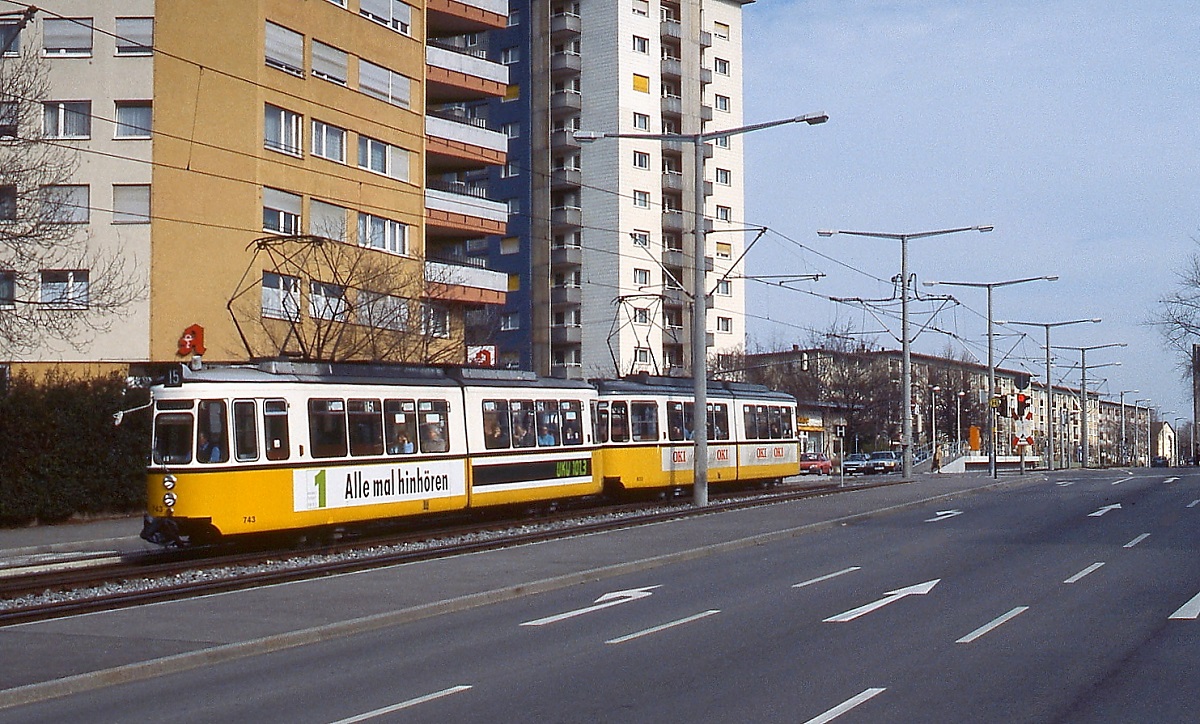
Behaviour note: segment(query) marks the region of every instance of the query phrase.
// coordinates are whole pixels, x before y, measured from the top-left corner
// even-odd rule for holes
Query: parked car
[[[808,452],[801,455],[799,463],[799,470],[800,474],[823,474],[827,475],[831,474],[832,462],[824,453]]]
[[[902,462],[900,454],[893,451],[877,451],[870,454],[869,459],[870,466],[865,472],[869,474],[874,473],[892,473],[899,470]]]
[[[854,453],[846,456],[842,463],[842,471],[844,475],[862,474],[868,472],[869,462],[869,455],[862,453]]]
[[[1163,456],[1154,456],[1151,461],[1151,467],[1169,467],[1169,461],[1167,457]]]

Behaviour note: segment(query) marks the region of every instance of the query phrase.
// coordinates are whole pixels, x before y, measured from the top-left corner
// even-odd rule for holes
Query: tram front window
[[[157,416],[154,423],[153,463],[161,465],[184,464],[189,463],[192,458],[193,416],[189,413],[164,413]]]

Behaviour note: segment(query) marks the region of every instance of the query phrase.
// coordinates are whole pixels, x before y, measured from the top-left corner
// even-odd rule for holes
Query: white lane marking
[[[1112,485],[1117,485],[1122,483],[1133,479],[1133,477],[1132,476],[1124,478],[1120,479],[1119,479],[1113,482]]]
[[[859,566],[853,566],[841,570],[799,583],[793,584],[792,588],[801,588],[835,578],[861,569]]]
[[[698,620],[720,613],[720,610],[713,609],[677,620],[656,626],[637,632],[629,634],[606,641],[605,644],[618,644],[663,631],[671,628]]]
[[[1198,505],[1200,505],[1200,499],[1198,499],[1193,501],[1186,506],[1188,508],[1192,508]]]
[[[1172,476],[1173,477],[1169,477],[1164,480],[1164,484],[1169,484],[1178,481],[1179,479],[1178,477]]]
[[[843,714],[848,712],[858,706],[885,691],[885,688],[869,688],[839,705],[832,708],[818,716],[807,721],[803,724],[827,724]]]
[[[1100,517],[1113,510],[1121,509],[1121,505],[1118,503],[1102,507],[1093,513],[1088,514],[1088,517]]]
[[[1072,584],[1078,581],[1102,567],[1106,563],[1102,562],[1098,562],[1091,565],[1067,579],[1062,582],[1065,584]]]
[[[447,689],[378,709],[334,722],[331,724],[351,724],[375,718],[457,693],[471,689],[470,685],[458,685]]]
[[[542,618],[521,623],[520,626],[540,626],[555,623],[570,618],[648,597],[652,595],[652,590],[661,586],[655,585],[641,588],[606,593],[596,599],[594,605]]]
[[[1187,620],[1194,620],[1200,617],[1200,594],[1198,594],[1191,599],[1171,615],[1168,619]]]
[[[957,640],[956,643],[964,644],[970,643],[1024,612],[1030,607],[1026,606],[1018,606]]]
[[[1059,481],[1055,484],[1058,486],[1068,486],[1073,485],[1075,481],[1067,481],[1063,480],[1065,481]]]
[[[960,510],[947,510],[945,511],[937,511],[934,518],[927,519],[923,522],[927,523],[932,522],[937,522],[958,516],[964,513]]]
[[[824,622],[848,622],[911,595],[925,595],[931,591],[941,579],[933,579],[933,580],[885,593],[885,597],[846,612],[824,619]]]
[[[1125,548],[1132,548],[1150,536],[1150,533],[1144,533],[1139,535],[1123,546]]]

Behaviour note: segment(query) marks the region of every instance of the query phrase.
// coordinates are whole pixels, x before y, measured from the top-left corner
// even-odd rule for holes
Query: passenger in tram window
[[[416,451],[413,443],[405,432],[401,431],[396,437],[393,443],[388,450],[389,454],[411,454]]]
[[[509,444],[508,438],[499,422],[493,421],[487,428],[485,435],[485,447],[489,449],[496,449],[507,448]]]
[[[435,421],[426,424],[422,426],[422,431],[421,448],[423,452],[445,452],[448,448],[444,430],[444,424]]]
[[[542,425],[539,430],[538,439],[538,446],[553,446],[557,444],[556,436],[552,434],[547,425]]]
[[[568,445],[581,443],[581,431],[578,422],[573,419],[567,419],[563,425],[563,442]]]
[[[211,441],[208,436],[203,430],[198,433],[197,458],[198,461],[208,463],[219,462],[223,461],[222,451],[218,443]]]

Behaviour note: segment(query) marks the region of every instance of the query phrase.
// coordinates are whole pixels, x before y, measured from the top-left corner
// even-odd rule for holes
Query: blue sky
[[[949,345],[986,361],[985,291],[923,286],[926,279],[989,282],[1057,273],[1061,280],[995,289],[995,319],[1048,322],[1101,316],[1104,322],[1054,329],[1053,345],[1084,346],[1124,341],[1129,347],[1088,352],[1089,387],[1116,397],[1121,390],[1141,390],[1125,398],[1151,397],[1167,418],[1191,416],[1191,388],[1180,378],[1179,359],[1148,322],[1200,238],[1200,7],[1194,0],[980,0],[760,0],[744,8],[745,123],[753,123],[818,111],[828,112],[831,121],[821,126],[785,126],[746,135],[746,223],[771,229],[748,255],[747,274],[825,273],[820,281],[795,284],[796,291],[747,282],[748,346],[753,351],[787,348],[836,323],[883,331],[881,323],[854,307],[830,302],[826,297],[886,298],[900,266],[900,244],[892,241],[815,234],[825,228],[904,233],[981,224],[995,225],[991,234],[965,233],[909,242],[909,263],[920,293],[952,293],[964,305],[940,312],[933,324],[958,336],[923,332],[913,345],[916,351],[940,353]],[[1041,328],[1013,328],[1031,334],[1024,342],[998,329],[997,359],[1013,350],[1002,366],[1044,373]],[[1079,352],[1058,351],[1056,377],[1077,386]],[[914,327],[926,320],[931,303],[913,303]],[[875,337],[887,347],[899,344],[883,332]]]

